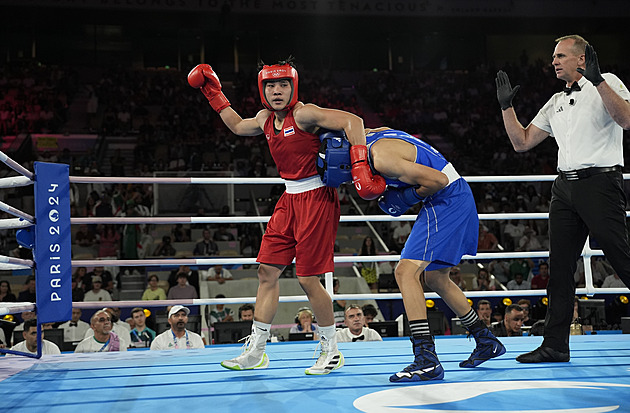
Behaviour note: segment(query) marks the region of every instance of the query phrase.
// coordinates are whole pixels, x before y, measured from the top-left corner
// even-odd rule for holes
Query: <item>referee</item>
[[[630,248],[625,216],[626,197],[623,188],[622,167],[624,163],[622,141],[623,129],[630,129],[630,93],[618,77],[610,73],[601,74],[596,53],[584,38],[576,34],[557,38],[552,63],[556,77],[566,83],[565,91],[554,94],[525,129],[519,121],[512,106],[512,101],[520,86],[511,87],[507,73],[499,71],[496,78],[497,94],[506,131],[515,150],[521,152],[529,150],[549,136],[555,137],[558,147],[558,177],[553,184],[550,211],[550,257],[551,273],[547,289],[549,304],[545,321],[543,345],[533,351],[518,356],[516,360],[523,363],[566,362],[570,360],[569,339],[575,289],[574,272],[587,236],[591,233],[626,286],[630,286]]]

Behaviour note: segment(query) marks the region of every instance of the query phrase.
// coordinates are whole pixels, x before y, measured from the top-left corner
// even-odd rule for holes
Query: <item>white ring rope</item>
[[[0,219],[0,229],[4,229],[21,228],[28,227],[33,225],[34,224],[30,222],[20,218],[15,218],[11,219]]]
[[[33,216],[19,210],[5,203],[0,201],[0,210],[4,211],[20,218],[24,219],[32,224],[34,223],[35,219]]]
[[[11,176],[13,177],[0,178],[0,188],[10,188],[27,186],[33,184],[33,180],[30,179],[24,176]]]
[[[0,151],[0,160],[12,169],[32,181],[34,174],[6,155],[4,152]]]

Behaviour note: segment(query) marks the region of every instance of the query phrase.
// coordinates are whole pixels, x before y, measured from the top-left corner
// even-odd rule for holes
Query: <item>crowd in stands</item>
[[[134,176],[152,176],[156,172],[228,172],[236,176],[262,177],[278,175],[266,141],[258,137],[238,137],[232,134],[208,106],[202,95],[188,86],[185,75],[177,70],[135,70],[119,67],[106,69],[88,79],[75,69],[23,63],[0,65],[0,137],[22,134],[71,132],[76,133],[92,132],[104,136],[132,136],[137,139],[132,162]],[[487,175],[555,174],[556,146],[550,138],[535,150],[519,154],[513,150],[502,127],[494,82],[495,66],[479,66],[466,70],[417,70],[412,74],[372,71],[356,74],[352,88],[345,88],[336,81],[334,73],[300,70],[300,99],[327,107],[342,109],[362,116],[370,113],[370,127],[388,126],[415,134],[435,146],[452,162],[462,176]],[[172,243],[195,242],[188,256],[215,256],[220,253],[216,241],[235,240],[244,256],[256,256],[262,234],[256,225],[230,225],[175,226],[166,234],[150,225],[82,225],[73,234],[73,244],[83,250],[93,248],[95,256],[134,259],[155,256],[175,256],[179,253]],[[90,184],[84,192],[73,183],[71,190],[71,213],[73,217],[145,216],[152,215],[154,197],[152,185]],[[479,213],[508,212],[548,212],[550,183],[511,182],[472,185]],[[484,222],[480,227],[480,251],[532,251],[548,249],[547,220],[497,220]],[[538,108],[562,86],[550,72],[552,66],[542,61],[530,62],[525,60],[502,68],[515,76],[512,83],[521,85],[518,104],[523,123],[530,121],[535,115],[531,108]],[[528,263],[519,280],[512,269],[519,262],[501,260],[488,263],[468,289],[491,290],[500,288],[499,284],[515,288],[544,288],[540,263]],[[73,297],[78,301],[94,297],[107,300],[121,282],[120,275],[78,268],[73,277]],[[253,116],[260,108],[255,73],[239,73],[224,81],[224,89],[233,106],[245,116]],[[60,147],[58,152],[36,152],[24,164],[31,169],[31,161],[64,162],[80,174],[102,175],[102,161],[92,149],[78,154]],[[392,251],[400,251],[410,230],[409,222],[375,225]],[[85,96],[85,129],[68,131],[70,107],[78,95]],[[23,256],[24,250],[15,248],[14,231],[0,230],[0,245],[5,255]],[[597,285],[603,285],[608,276],[615,276],[606,264],[597,259],[593,265]],[[125,160],[119,151],[110,159],[112,176],[125,176]],[[147,295],[158,297],[170,293],[148,282]],[[374,266],[365,265],[362,269],[368,283],[375,285]],[[630,72],[615,68],[604,68],[630,83]],[[380,213],[375,203],[360,201],[365,213]],[[269,198],[269,213],[281,191],[274,187]],[[14,295],[0,282],[1,300]],[[191,240],[191,229],[203,229],[203,236]],[[342,186],[339,192],[343,204],[347,199],[348,187]],[[578,286],[583,285],[583,267],[575,274]],[[367,256],[375,252],[357,245]],[[605,285],[617,285],[613,277]],[[209,274],[217,279],[225,279],[221,275]],[[199,215],[211,213],[200,208]],[[225,210],[210,211],[224,215]]]

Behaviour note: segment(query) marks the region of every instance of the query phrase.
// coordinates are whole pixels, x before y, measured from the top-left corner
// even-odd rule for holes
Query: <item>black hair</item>
[[[295,63],[295,58],[291,55],[290,55],[284,60],[280,60],[275,64],[279,65],[283,65],[287,64],[296,69],[297,69]],[[258,71],[262,70],[265,65],[261,58],[258,63]]]
[[[238,312],[239,319],[241,319],[241,315],[243,311],[251,310],[253,313],[255,309],[254,305],[250,304],[251,303],[246,303],[239,307]]]
[[[366,316],[370,316],[375,317],[378,315],[378,311],[376,309],[372,304],[365,304],[362,308],[363,314]]]
[[[31,319],[24,321],[24,331],[27,332],[32,327],[37,327],[37,320],[38,319],[34,318],[32,319]]]

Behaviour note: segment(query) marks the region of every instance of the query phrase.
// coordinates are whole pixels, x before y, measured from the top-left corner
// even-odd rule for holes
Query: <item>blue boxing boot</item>
[[[481,320],[477,320],[473,325],[468,328],[469,334],[473,336],[476,342],[476,347],[473,351],[468,359],[459,363],[459,366],[463,368],[473,368],[490,359],[503,355],[506,351],[504,346],[494,335]]]
[[[444,370],[436,354],[434,341],[430,335],[422,338],[411,338],[414,354],[414,362],[399,372],[389,377],[390,382],[409,382],[435,380],[441,380],[444,376]]]

